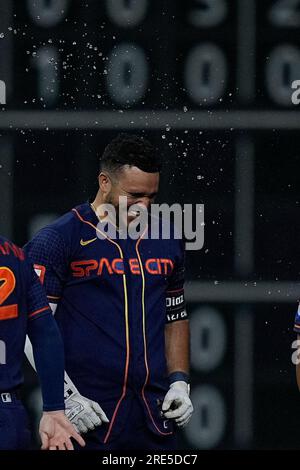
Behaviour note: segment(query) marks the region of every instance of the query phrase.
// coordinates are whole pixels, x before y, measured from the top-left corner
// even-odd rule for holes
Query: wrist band
[[[175,382],[178,381],[183,381],[187,383],[191,382],[190,381],[189,375],[187,373],[180,371],[174,371],[176,372],[171,373],[168,378],[169,378],[169,382],[170,384]]]

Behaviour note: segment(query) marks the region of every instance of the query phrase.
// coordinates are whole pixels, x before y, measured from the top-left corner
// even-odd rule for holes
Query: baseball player
[[[4,238],[0,236],[0,432],[0,450],[27,449],[30,445],[30,434],[26,412],[20,400],[20,387],[23,381],[21,368],[26,334],[27,333],[32,343],[43,396],[43,407],[44,411],[40,424],[40,434],[43,449],[74,449],[70,437],[74,437],[80,445],[84,445],[83,439],[76,432],[74,426],[65,418],[64,409],[63,378],[64,366],[63,344],[56,324],[54,320],[41,284],[32,267],[25,258],[23,250]]]
[[[149,142],[140,137],[121,134],[106,147],[100,163],[99,190],[94,199],[75,208],[39,232],[25,247],[40,274],[64,341],[66,361],[65,384],[66,414],[81,433],[86,433],[86,449],[176,449],[176,429],[187,424],[194,409],[189,397],[189,326],[184,300],[184,244],[171,233],[169,239],[151,239],[149,235],[153,221],[150,216],[143,234],[137,239],[125,238],[118,224],[114,238],[106,234],[115,222],[102,210],[103,204],[110,204],[120,216],[120,195],[127,198],[126,222],[130,223],[136,219],[138,211],[132,209],[132,204],[149,209],[158,191],[160,164],[155,150]],[[26,353],[30,359],[30,346],[27,342]]]

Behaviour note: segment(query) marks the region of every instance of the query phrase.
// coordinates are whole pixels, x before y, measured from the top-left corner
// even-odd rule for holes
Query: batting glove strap
[[[190,381],[189,375],[187,373],[180,371],[175,371],[170,374],[168,378],[169,378],[169,383],[171,384],[178,381],[183,381],[187,383],[191,382]]]

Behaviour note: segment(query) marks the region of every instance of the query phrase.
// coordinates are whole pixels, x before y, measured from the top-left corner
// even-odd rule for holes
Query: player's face
[[[129,208],[134,204],[144,205],[148,210],[156,195],[157,195],[159,184],[159,173],[148,173],[143,171],[136,167],[124,167],[120,173],[117,181],[112,184],[111,190],[108,198],[110,203],[115,206],[117,213],[119,212],[119,196],[127,196],[127,222],[129,223],[137,217],[138,213]]]

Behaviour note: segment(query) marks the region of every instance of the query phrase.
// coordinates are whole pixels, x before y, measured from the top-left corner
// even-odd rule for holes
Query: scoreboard
[[[291,83],[300,77],[300,55],[298,33],[300,14],[298,0],[231,0],[190,0],[186,1],[154,0],[104,0],[100,1],[62,0],[52,0],[34,1],[28,0],[23,2],[13,2],[13,22],[4,33],[4,39],[12,36],[14,44],[14,67],[18,85],[10,99],[10,105],[22,109],[110,109],[114,108],[155,109],[229,109],[244,106],[256,108],[291,108]]]
[[[219,1],[183,2],[148,0],[130,1],[119,0],[87,1],[65,1],[16,2],[16,36],[22,36],[16,57],[24,86],[16,98],[15,105],[29,108],[96,109],[129,108],[172,109],[187,107],[228,105],[232,101],[235,91],[235,71],[236,27],[234,2]],[[27,90],[27,100],[24,104],[24,88]]]
[[[205,244],[201,252],[187,252],[187,294],[192,336],[191,364],[193,398],[195,413],[188,428],[181,433],[182,444],[188,448],[211,449],[297,447],[298,397],[291,360],[293,335],[291,329],[298,296],[299,262],[298,239],[300,145],[298,136],[300,126],[299,109],[292,102],[292,82],[300,79],[300,0],[25,0],[6,0],[0,6],[0,77],[7,85],[7,102],[0,113],[1,148],[0,153],[0,225],[21,245],[40,227],[96,192],[98,161],[104,147],[119,131],[130,130],[145,133],[154,143],[163,158],[162,182],[158,202],[205,203]],[[239,295],[249,284],[254,294]]]

